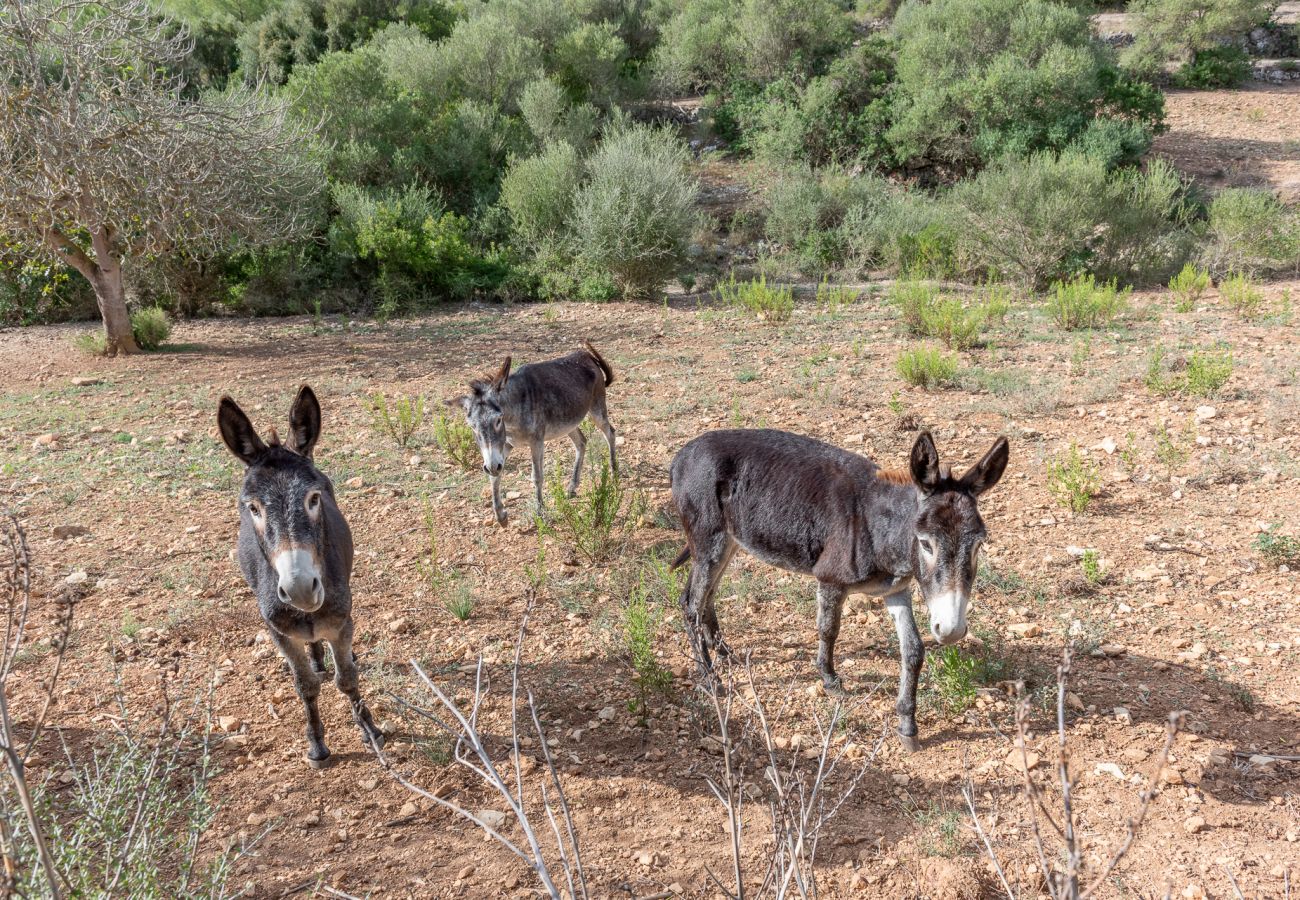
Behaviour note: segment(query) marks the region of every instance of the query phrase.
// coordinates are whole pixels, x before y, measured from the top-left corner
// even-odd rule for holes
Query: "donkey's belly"
[[[910,590],[912,579],[908,576],[897,576],[887,575],[849,586],[846,591],[851,594],[863,594],[876,598],[882,598]]]

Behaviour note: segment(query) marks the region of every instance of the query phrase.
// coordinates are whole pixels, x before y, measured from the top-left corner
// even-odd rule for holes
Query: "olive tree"
[[[311,227],[323,179],[313,134],[290,121],[284,108],[257,91],[242,89],[187,100],[181,71],[192,46],[185,32],[156,13],[147,0],[0,0],[0,232],[79,271],[94,287],[110,354],[136,352],[123,286],[123,265],[135,257],[179,253],[212,254],[239,240],[244,246],[281,242]]]

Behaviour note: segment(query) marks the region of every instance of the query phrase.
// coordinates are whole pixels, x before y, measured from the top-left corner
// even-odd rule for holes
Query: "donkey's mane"
[[[875,472],[875,477],[879,480],[887,483],[906,486],[914,483],[911,473],[907,470],[903,469],[880,469]]]

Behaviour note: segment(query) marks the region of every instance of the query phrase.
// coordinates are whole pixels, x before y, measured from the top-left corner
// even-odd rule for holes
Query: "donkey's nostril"
[[[312,588],[313,594],[317,593],[321,590],[321,586],[319,578],[313,578]]]

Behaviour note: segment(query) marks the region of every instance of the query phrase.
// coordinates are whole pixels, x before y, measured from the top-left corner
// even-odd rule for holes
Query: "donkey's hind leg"
[[[576,427],[568,435],[575,448],[575,461],[568,489],[568,494],[571,498],[576,495],[578,488],[585,455],[587,440],[580,427]]]
[[[712,671],[711,648],[718,650],[719,654],[725,656],[730,652],[722,640],[713,602],[714,592],[736,548],[734,541],[724,532],[719,532],[705,540],[692,542],[692,564],[687,583],[680,600],[684,620],[699,669],[706,675]]]
[[[603,387],[593,401],[589,416],[601,431],[607,443],[611,472],[617,479],[618,473],[615,430],[609,420]]]
[[[324,656],[324,641],[316,641],[309,644],[310,655],[313,671],[318,675],[322,675],[326,673],[326,666]]]
[[[837,584],[823,581],[818,584],[817,595],[817,623],[819,638],[817,665],[827,693],[843,694],[842,682],[834,668],[834,649],[840,628],[842,609],[846,594],[845,588]]]

